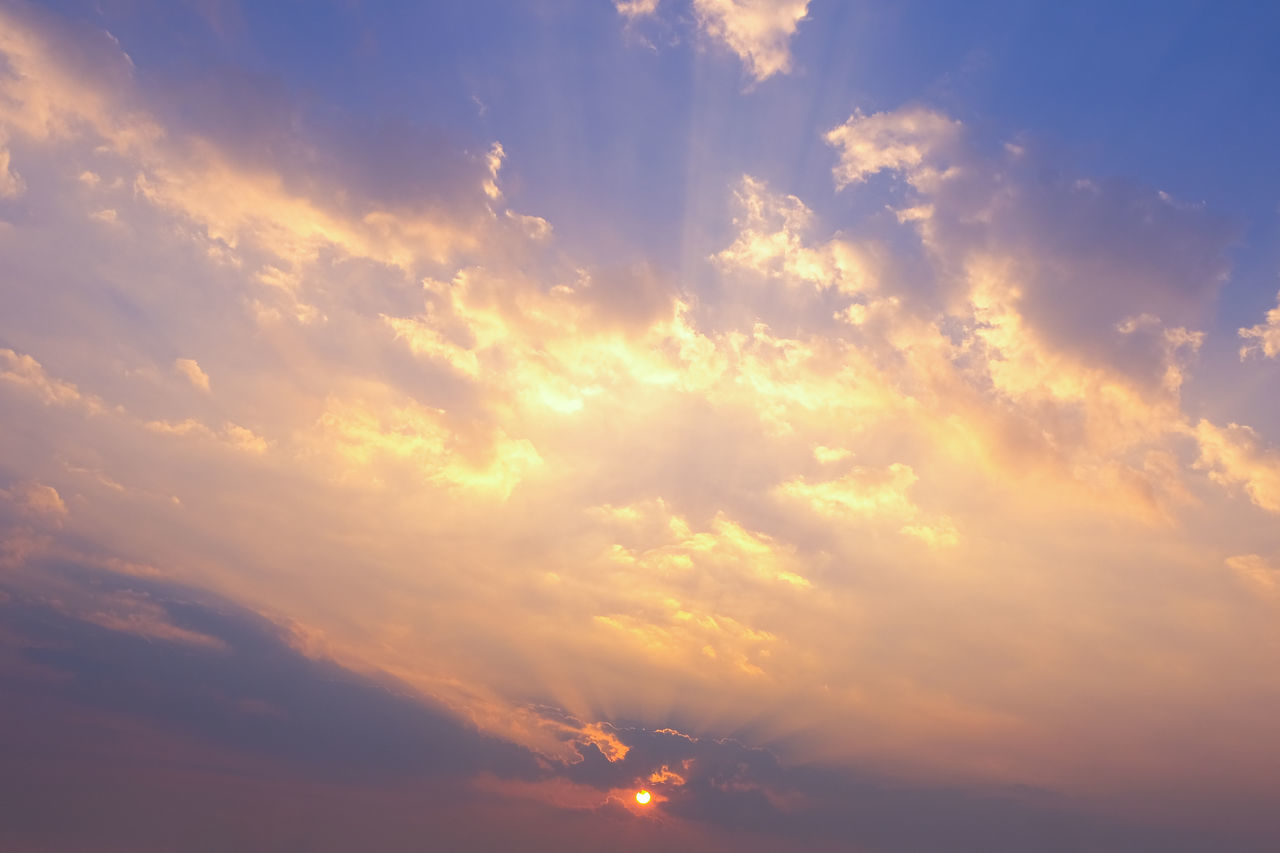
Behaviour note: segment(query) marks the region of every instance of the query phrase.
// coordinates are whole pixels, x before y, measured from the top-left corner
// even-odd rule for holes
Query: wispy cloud
[[[1269,310],[1264,322],[1247,328],[1240,328],[1238,334],[1246,342],[1240,349],[1240,356],[1243,361],[1252,353],[1256,352],[1268,358],[1280,357],[1280,307]]]

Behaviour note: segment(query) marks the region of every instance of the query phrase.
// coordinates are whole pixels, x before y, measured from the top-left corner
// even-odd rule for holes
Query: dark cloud
[[[235,750],[289,762],[305,768],[312,778],[348,781],[469,774],[485,771],[532,778],[537,768],[532,756],[519,748],[479,734],[409,694],[405,687],[364,678],[335,664],[306,658],[290,646],[278,627],[252,613],[210,596],[156,582],[62,566],[46,568],[88,587],[100,601],[124,591],[159,604],[177,629],[221,640],[219,645],[173,642],[105,627],[61,612],[57,600],[15,589],[4,607],[6,626],[20,638],[24,656],[30,663],[68,675],[58,692],[59,697],[88,708],[128,715]]]
[[[939,274],[965,289],[972,286],[966,265],[989,258],[1020,294],[1019,311],[1053,348],[1079,354],[1093,364],[1119,367],[1144,382],[1158,384],[1163,366],[1160,341],[1141,344],[1116,328],[1138,318],[1158,319],[1163,326],[1203,329],[1211,322],[1214,305],[1231,269],[1230,251],[1240,238],[1242,224],[1202,206],[1174,198],[1158,189],[1131,179],[1087,180],[1072,175],[1066,163],[1037,148],[1013,148],[991,163],[972,155],[959,176],[943,182],[928,196],[935,214],[928,228],[932,250],[952,265],[939,261]]]
[[[613,845],[675,844],[677,849],[839,849],[911,853],[929,851],[1188,851],[1269,849],[1266,839],[1147,828],[1084,813],[1051,795],[1026,788],[923,786],[855,770],[783,765],[771,752],[722,739],[630,726],[602,727],[628,747],[625,758],[611,761],[591,743],[581,746],[582,761],[564,766],[479,732],[388,678],[375,679],[297,652],[279,626],[226,600],[164,581],[105,573],[76,563],[42,561],[39,581],[15,572],[0,583],[0,686],[7,698],[0,713],[0,746],[14,771],[3,785],[0,839],[31,849],[90,849],[90,838],[105,838],[131,849],[227,849],[340,849],[357,838],[376,839],[376,849],[412,849],[425,831],[457,850],[499,849],[518,840],[522,849],[591,850]],[[540,801],[537,791],[558,781],[599,793],[595,809]],[[164,630],[126,613],[111,623],[98,617],[123,598],[163,611]],[[605,793],[642,787],[660,795],[652,811],[638,817]],[[544,718],[576,722],[554,709],[543,709]],[[189,841],[201,826],[210,830],[192,847]],[[501,813],[501,827],[485,817]]]
[[[893,780],[880,773],[813,766],[786,767],[768,750],[748,747],[732,739],[694,738],[671,730],[617,729],[618,737],[630,748],[624,760],[610,762],[594,747],[584,748],[584,761],[565,770],[570,779],[604,787],[641,786],[663,794],[663,811],[698,824],[773,840],[777,849],[841,849],[910,853],[933,851],[1043,851],[1049,853],[1076,851],[1153,851],[1266,850],[1270,835],[1148,826],[1118,818],[1092,814],[1055,794],[1023,786],[976,784],[960,787]]]

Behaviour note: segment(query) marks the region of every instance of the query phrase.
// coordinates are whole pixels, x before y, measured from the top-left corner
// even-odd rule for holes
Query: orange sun
[[[645,790],[640,790],[635,795],[635,801],[641,805],[647,805],[651,799],[651,795],[649,791]]]

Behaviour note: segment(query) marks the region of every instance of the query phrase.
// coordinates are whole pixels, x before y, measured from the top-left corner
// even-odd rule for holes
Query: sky
[[[1280,845],[1280,177],[1280,11],[1262,3],[751,0],[603,0],[470,3],[0,0],[0,757],[0,847],[15,850],[611,850],[1180,853],[1278,850]]]

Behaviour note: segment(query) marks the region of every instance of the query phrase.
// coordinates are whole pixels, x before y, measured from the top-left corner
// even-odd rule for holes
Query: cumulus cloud
[[[948,290],[992,287],[992,272],[998,269],[1021,313],[1056,347],[1090,351],[1100,363],[1146,369],[1156,376],[1164,376],[1163,341],[1152,339],[1146,347],[1133,346],[1142,336],[1118,337],[1115,329],[1144,314],[1169,327],[1195,331],[1193,324],[1205,321],[1212,301],[1227,277],[1227,251],[1236,236],[1233,226],[1199,207],[1182,204],[1165,193],[1130,182],[1046,177],[1036,152],[1024,146],[1006,146],[993,156],[978,149],[965,126],[935,110],[914,106],[868,116],[857,113],[826,136],[840,156],[833,174],[839,188],[884,170],[896,175],[910,192],[899,217],[918,231],[924,248],[951,266],[937,283]]]
[[[851,295],[875,290],[879,276],[883,274],[882,250],[873,245],[859,245],[837,237],[816,246],[806,245],[806,235],[814,216],[801,200],[794,196],[772,193],[763,181],[744,175],[734,195],[742,212],[733,222],[740,230],[733,244],[715,255],[713,259],[728,269],[744,269],[819,288],[832,287]]]
[[[22,569],[32,558],[49,550],[53,543],[52,533],[63,526],[69,514],[68,508],[59,492],[52,486],[33,480],[14,483],[8,488],[0,488],[0,568],[9,570]]]
[[[789,376],[777,386],[792,398],[784,416],[794,425],[806,390],[817,391],[816,378],[783,373],[783,364],[799,369],[805,353],[836,352],[851,371],[833,376],[833,385],[815,396],[831,408],[863,401],[871,422],[906,416],[912,408],[928,411],[989,448],[983,455],[1021,468],[1031,459],[1072,481],[1124,484],[1116,496],[1183,495],[1181,487],[1158,460],[1183,427],[1178,398],[1187,365],[1199,347],[1203,335],[1145,315],[1094,331],[1106,356],[1061,346],[1052,327],[1046,327],[1027,311],[1037,258],[1015,243],[986,239],[979,253],[958,234],[937,240],[941,217],[969,218],[971,209],[956,199],[937,209],[932,226],[911,219],[903,224],[920,229],[925,249],[935,253],[938,288],[955,290],[955,296],[927,288],[917,265],[909,291],[903,289],[903,269],[883,262],[883,252],[864,249],[849,239],[811,240],[809,212],[797,199],[778,196],[750,179],[739,197],[747,214],[739,219],[740,235],[714,259],[739,280],[748,272],[791,285],[802,283],[839,295],[833,323],[822,341],[792,342],[777,350],[765,375]],[[1121,461],[1122,454],[1145,445],[1150,456],[1138,465]],[[771,388],[753,370],[757,403],[762,409]],[[1000,402],[983,413],[977,400],[992,396]],[[1132,365],[1108,356],[1123,351]],[[757,329],[756,340],[767,340],[766,333]],[[908,397],[894,389],[913,389]]]
[[[1200,454],[1197,465],[1206,470],[1211,478],[1223,485],[1242,488],[1254,504],[1268,511],[1280,513],[1280,453],[1267,448],[1258,434],[1251,428],[1233,423],[1220,427],[1202,419],[1195,427],[1194,435],[1198,443]]]
[[[911,107],[867,116],[856,110],[847,121],[826,134],[826,142],[839,150],[839,159],[832,172],[838,188],[865,181],[870,176],[884,170],[910,172],[914,181],[925,181],[937,170],[946,168],[943,162],[936,163],[957,140],[962,125],[943,114],[923,107]]]
[[[694,10],[702,30],[710,37],[722,42],[740,58],[754,81],[761,82],[776,74],[790,72],[792,63],[789,43],[800,21],[807,16],[809,0],[694,0]]]
[[[22,514],[48,520],[58,521],[68,514],[67,506],[55,487],[36,482],[24,482],[7,489],[0,489],[0,498],[13,503]]]
[[[18,353],[10,349],[0,349],[0,379],[34,394],[44,403],[52,405],[81,405],[92,411],[100,411],[103,406],[102,401],[92,395],[83,394],[76,385],[48,375],[41,364],[30,355]]]
[[[857,112],[825,137],[839,155],[833,174],[837,188],[865,182],[871,175],[885,171],[906,191],[905,204],[897,209],[899,223],[915,232],[932,275],[916,277],[907,297],[914,312],[936,311],[933,322],[938,360],[930,370],[933,387],[967,410],[957,383],[983,383],[1003,401],[1000,414],[962,416],[978,434],[988,434],[995,456],[1028,462],[1028,453],[1073,479],[1109,489],[1141,512],[1167,517],[1172,506],[1190,499],[1172,456],[1175,443],[1188,428],[1180,397],[1205,336],[1195,326],[1210,320],[1209,305],[1224,281],[1233,229],[1198,206],[1181,204],[1164,193],[1130,183],[1044,176],[1037,152],[1025,145],[1006,145],[994,154],[978,150],[967,127],[936,110],[914,106],[868,116]],[[874,304],[851,304],[838,314],[852,325],[864,324]],[[1018,421],[1035,424],[1039,437],[1024,432]]]

